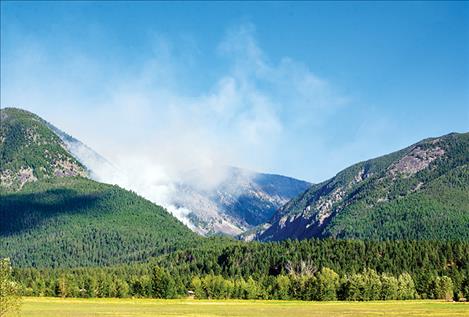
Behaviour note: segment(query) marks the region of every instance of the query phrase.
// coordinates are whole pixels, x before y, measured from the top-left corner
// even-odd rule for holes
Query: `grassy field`
[[[450,303],[438,301],[397,301],[375,302],[311,302],[289,301],[250,301],[228,300],[162,300],[140,299],[71,299],[49,298],[35,298],[27,297],[23,299],[21,316],[56,317],[113,316],[187,316],[196,317],[229,316],[253,316],[282,317],[291,316],[295,317],[312,316],[334,317],[339,316],[454,316],[469,316],[469,303]]]

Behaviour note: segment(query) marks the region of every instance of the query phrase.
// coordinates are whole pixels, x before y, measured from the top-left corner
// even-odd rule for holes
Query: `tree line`
[[[241,299],[314,300],[319,301],[342,300],[360,301],[379,300],[405,300],[421,298],[422,294],[417,293],[414,280],[410,274],[404,272],[397,277],[387,273],[378,274],[374,269],[366,269],[359,273],[341,276],[332,269],[325,267],[317,271],[307,268],[301,272],[294,272],[272,276],[263,276],[257,279],[240,277],[227,278],[220,275],[211,274],[191,277],[190,282],[185,286],[180,277],[174,276],[167,270],[158,266],[153,266],[143,275],[128,275],[110,271],[82,270],[49,275],[39,274],[33,274],[27,277],[23,274],[23,280],[19,282],[21,295],[31,296],[81,297],[86,298],[103,297],[178,298],[192,295],[196,298],[203,299]],[[431,282],[425,294],[428,298],[449,300],[454,298],[459,299],[469,296],[467,285],[462,291],[455,293],[452,279],[446,276],[436,276]]]
[[[20,283],[22,295],[77,297],[134,297],[165,298],[184,297],[193,291],[196,298],[287,299],[310,300],[377,300],[427,298],[432,299],[469,298],[469,244],[462,242],[396,241],[372,241],[318,240],[286,241],[278,243],[248,243],[224,239],[209,239],[198,247],[175,252],[150,259],[146,262],[106,267],[93,267],[50,269],[16,268],[12,275]]]

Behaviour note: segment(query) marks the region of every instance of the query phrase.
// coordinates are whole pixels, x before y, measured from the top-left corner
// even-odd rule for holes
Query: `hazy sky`
[[[1,2],[1,105],[21,107],[32,111],[84,142],[117,164],[131,162],[165,175],[177,170],[216,164],[234,165],[260,171],[288,175],[315,182],[324,180],[351,164],[396,150],[427,137],[469,130],[469,4],[464,2],[384,2],[240,3],[78,2]]]

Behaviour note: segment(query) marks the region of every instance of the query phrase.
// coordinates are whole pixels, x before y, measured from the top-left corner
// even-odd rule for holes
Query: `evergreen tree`
[[[158,266],[154,266],[152,273],[152,296],[156,298],[173,298],[175,295],[175,288],[174,281],[166,270]]]
[[[86,277],[85,282],[83,286],[84,296],[87,297],[91,298],[96,297],[97,283],[95,278],[91,275]]]

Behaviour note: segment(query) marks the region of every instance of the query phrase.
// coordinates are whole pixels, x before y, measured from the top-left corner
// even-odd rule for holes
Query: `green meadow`
[[[456,303],[440,301],[386,301],[364,302],[319,302],[258,300],[254,301],[242,300],[192,300],[188,299],[168,300],[144,299],[74,299],[26,297],[22,301],[21,316],[28,317],[73,317],[96,316],[174,316],[208,317],[221,316],[284,317],[291,316],[295,317],[312,316],[330,317],[341,316],[426,316],[469,316],[469,303]]]

